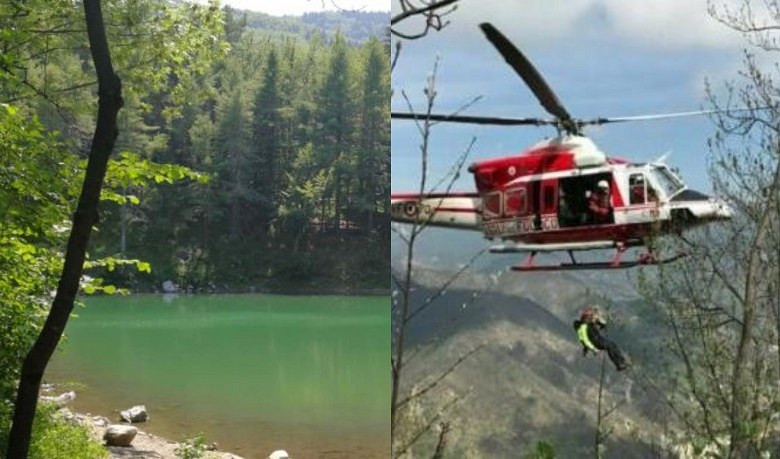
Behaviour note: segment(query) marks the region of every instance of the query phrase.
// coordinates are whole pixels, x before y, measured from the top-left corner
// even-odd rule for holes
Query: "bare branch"
[[[446,410],[462,399],[456,397],[451,400],[440,409],[438,413],[409,440],[406,444],[395,453],[395,457],[402,456],[426,433],[440,420]]]
[[[437,31],[441,30],[449,24],[444,18],[456,10],[458,0],[398,0],[402,11],[391,18],[391,23],[390,32],[395,36],[404,39],[412,40],[421,38],[425,36],[432,30]],[[418,32],[408,33],[399,31],[394,27],[413,17],[419,17],[423,18],[423,26]]]

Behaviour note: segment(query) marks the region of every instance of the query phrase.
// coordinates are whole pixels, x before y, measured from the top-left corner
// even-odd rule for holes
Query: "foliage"
[[[534,449],[527,457],[527,459],[555,459],[556,457],[555,451],[553,446],[547,441],[543,440],[537,442]]]
[[[198,459],[202,457],[208,449],[205,440],[205,436],[201,433],[194,437],[185,440],[181,442],[174,452],[176,456],[182,459]]]
[[[0,179],[0,270],[4,274],[0,278],[0,350],[0,365],[4,370],[0,379],[0,400],[9,397],[14,390],[14,381],[18,378],[19,364],[35,336],[46,313],[46,308],[61,265],[60,248],[63,242],[70,208],[69,202],[75,194],[73,184],[79,172],[75,161],[61,151],[62,146],[55,134],[46,134],[35,118],[29,122],[12,106],[0,107]]]
[[[91,437],[86,427],[72,424],[57,415],[55,406],[50,404],[39,404],[33,428],[33,435],[29,455],[29,459],[97,459],[109,457],[107,452],[100,443]],[[0,401],[0,450],[6,451],[8,438],[7,437],[11,416],[11,404]]]
[[[330,13],[293,20],[214,6],[153,0],[126,2],[111,0],[104,4],[113,60],[123,82],[125,104],[119,115],[118,152],[107,175],[100,229],[90,248],[91,258],[129,258],[149,261],[156,268],[150,277],[122,268],[98,272],[111,286],[150,289],[169,279],[194,288],[211,289],[213,285],[274,287],[296,285],[346,287],[352,278],[371,276],[370,286],[385,286],[388,265],[389,121],[388,50],[375,37],[364,42],[366,30],[379,30],[377,19],[387,13]],[[94,76],[84,41],[83,14],[78,3],[59,2],[56,10],[41,0],[0,5],[0,44],[5,49],[0,67],[0,97],[15,101],[25,115],[36,114],[47,131],[60,131],[62,142],[77,153],[89,142],[88,132],[94,121]],[[309,261],[297,253],[326,248],[325,243],[351,247],[360,241],[377,249],[363,252],[344,276],[331,273],[327,265],[312,270]],[[354,40],[339,34],[337,28],[361,35]],[[154,182],[155,187],[143,187],[138,182]],[[368,274],[357,266],[370,266]]]
[[[140,199],[132,194],[119,194],[137,187],[142,187],[152,183],[160,184],[161,183],[172,184],[177,181],[185,180],[192,180],[200,184],[208,183],[209,179],[208,175],[194,171],[186,167],[175,164],[165,164],[155,163],[135,153],[124,151],[119,153],[117,157],[109,163],[101,199],[123,204],[129,203],[135,205],[140,204]],[[87,164],[83,162],[83,168]]]
[[[201,83],[213,91],[208,101],[195,98],[179,107],[181,118],[152,130],[149,119],[165,120],[161,107],[122,145],[127,151],[142,145],[135,162],[147,159],[186,166],[211,179],[204,185],[190,175],[191,182],[172,184],[167,179],[146,192],[142,205],[126,206],[142,197],[129,186],[114,186],[110,197],[117,205],[107,206],[103,219],[107,223],[97,237],[92,254],[112,256],[116,254],[151,261],[155,286],[168,279],[197,291],[246,286],[332,288],[385,286],[388,265],[389,123],[389,78],[386,48],[375,38],[356,48],[337,36],[328,47],[315,36],[306,44],[292,40],[261,40],[249,33],[229,8],[225,22],[233,46],[226,58],[216,61]],[[151,288],[146,280],[120,270],[104,276],[114,284]],[[150,105],[163,107],[155,95]]]

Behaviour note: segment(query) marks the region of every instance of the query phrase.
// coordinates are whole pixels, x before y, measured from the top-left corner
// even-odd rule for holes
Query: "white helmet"
[[[607,181],[605,180],[600,180],[597,185],[599,187],[597,188],[602,188],[609,189],[609,185]]]

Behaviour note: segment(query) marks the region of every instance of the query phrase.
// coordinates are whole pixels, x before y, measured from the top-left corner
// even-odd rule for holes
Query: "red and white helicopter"
[[[731,218],[733,212],[724,201],[687,188],[681,179],[661,160],[649,163],[635,163],[609,157],[582,133],[583,126],[704,114],[710,111],[586,120],[572,118],[538,72],[522,53],[493,26],[486,23],[480,26],[488,39],[530,88],[553,119],[488,117],[432,114],[427,118],[433,121],[511,126],[524,125],[551,125],[558,129],[558,136],[538,143],[520,154],[477,162],[468,167],[476,182],[476,192],[436,194],[391,194],[391,213],[393,221],[481,231],[487,239],[499,239],[506,242],[490,248],[493,253],[525,252],[530,254],[525,264],[511,269],[525,271],[544,270],[621,268],[670,262],[683,255],[679,254],[664,259],[656,258],[649,245],[653,237],[707,223]],[[574,251],[615,248],[613,259],[605,262],[588,263],[576,262]],[[589,196],[599,188],[608,188],[608,195],[609,213],[595,218],[589,210]],[[539,265],[533,261],[537,253],[567,251],[571,261],[566,263]],[[629,247],[645,247],[646,251],[630,261],[621,260],[624,253]],[[420,115],[405,113],[391,113],[395,119],[421,119]]]

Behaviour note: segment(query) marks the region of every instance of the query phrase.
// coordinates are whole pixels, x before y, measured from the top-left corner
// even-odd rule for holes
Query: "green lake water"
[[[209,442],[216,441],[221,449],[250,458],[265,458],[274,449],[285,449],[294,457],[334,457],[360,458],[387,457],[389,451],[390,357],[390,311],[388,297],[245,295],[183,296],[167,299],[153,295],[88,298],[86,308],[79,308],[66,331],[68,338],[49,366],[46,380],[62,383],[79,383],[74,409],[117,419],[118,411],[136,404],[146,404],[151,419],[140,428],[176,440],[203,432]]]

